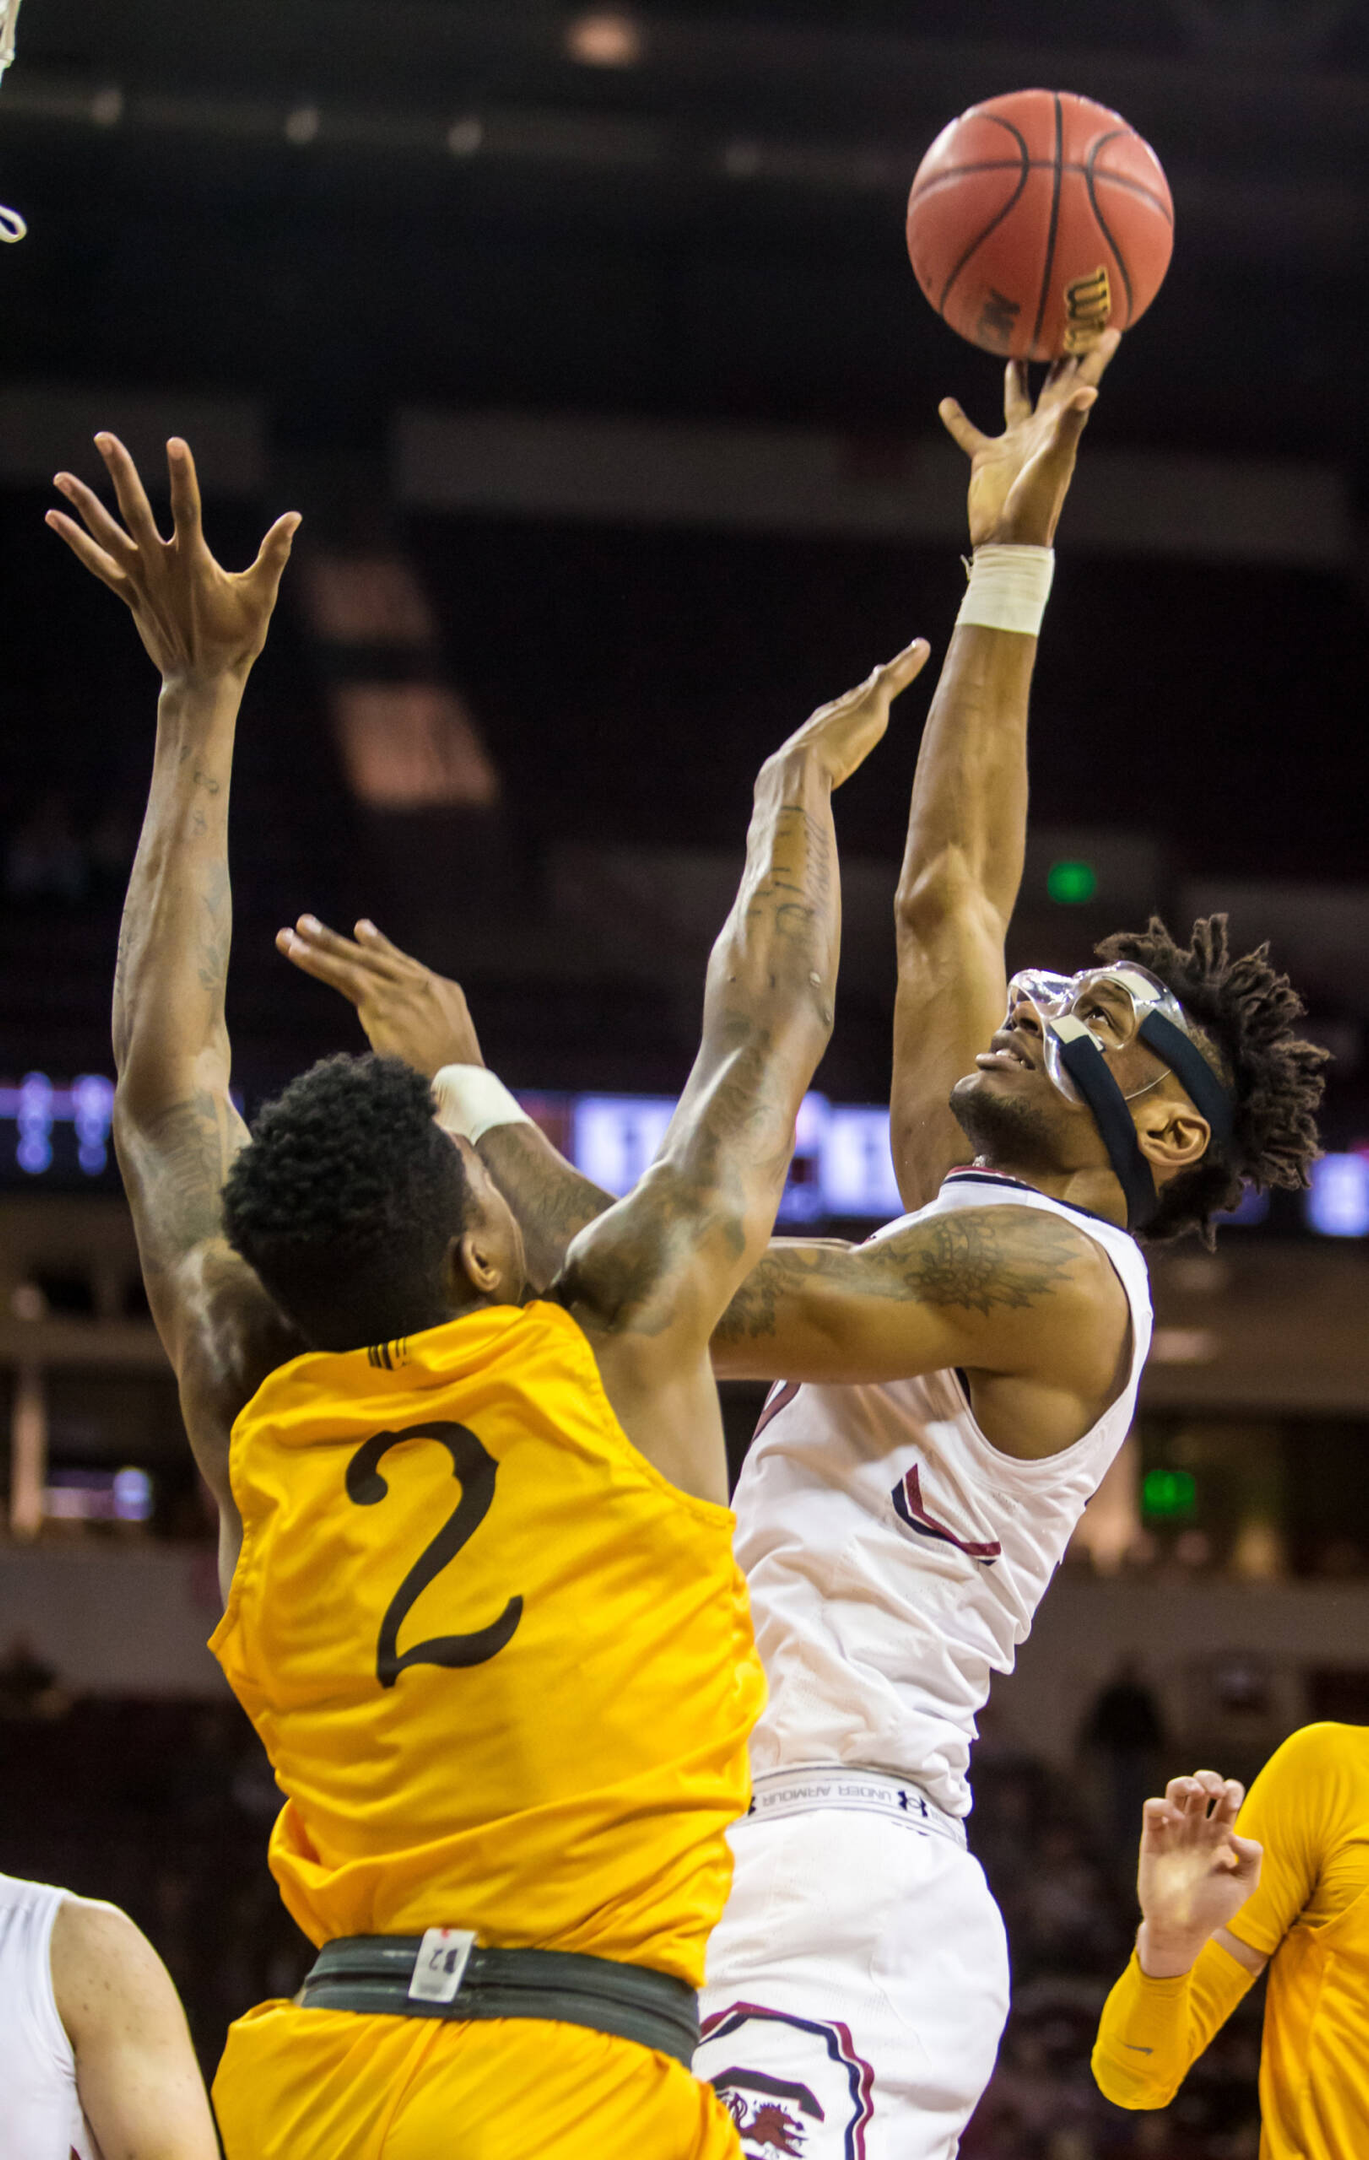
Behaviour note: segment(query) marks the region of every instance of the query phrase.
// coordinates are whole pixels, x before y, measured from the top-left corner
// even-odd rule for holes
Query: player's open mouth
[[[976,1054],[976,1064],[982,1070],[1035,1070],[1034,1063],[1018,1046],[1011,1034],[999,1033],[993,1037],[989,1051]]]

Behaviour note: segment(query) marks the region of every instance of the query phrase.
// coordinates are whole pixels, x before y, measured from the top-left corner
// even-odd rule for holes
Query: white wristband
[[[1002,544],[976,548],[969,570],[969,584],[956,620],[959,625],[977,625],[1032,636],[1038,636],[1053,578],[1054,552],[1052,548],[1024,545]]]
[[[496,1075],[483,1067],[467,1064],[450,1064],[439,1070],[432,1083],[438,1123],[447,1131],[464,1137],[475,1146],[485,1133],[498,1126],[534,1122]]]

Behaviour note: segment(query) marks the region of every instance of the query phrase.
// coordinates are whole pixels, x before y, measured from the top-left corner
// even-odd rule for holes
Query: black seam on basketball
[[[1091,147],[1086,164],[1085,181],[1091,208],[1100,232],[1116,263],[1122,279],[1127,303],[1127,315],[1124,329],[1130,325],[1134,311],[1134,298],[1128,268],[1099,206],[1094,180],[1094,163],[1101,149],[1123,131],[1117,130],[1099,138]]]
[[[943,288],[936,311],[944,315],[945,306],[953,286],[979,247],[1010,213],[1020,199],[1028,180],[1032,163],[1025,138],[1015,125],[1000,115],[993,114],[984,116],[1007,129],[1019,146],[1019,176],[1017,184],[1010,197],[989,223],[977,234],[954,267]]]
[[[1060,94],[1053,93],[1055,120],[1055,142],[1054,179],[1050,217],[1038,309],[1030,343],[1033,349],[1039,339],[1048,297],[1057,237],[1059,208],[1062,183],[1063,129],[1063,112]]]
[[[931,176],[919,186],[915,186],[910,198],[910,206],[925,195],[966,175],[997,171],[1020,171],[1024,161],[1020,158],[987,159],[958,165]],[[1034,169],[1046,161],[1027,159],[1028,169]]]
[[[1131,178],[1108,170],[1095,173],[1097,183],[1117,186],[1139,197],[1152,206],[1172,229],[1174,222],[1172,208],[1146,185]],[[1068,169],[1085,170],[1081,167]]]
[[[1020,170],[1020,160],[980,160],[960,165],[932,176],[910,195],[910,208],[927,194],[956,181],[963,176],[995,171]],[[1172,228],[1173,222],[1172,209],[1157,192],[1144,183],[1113,171],[1105,170],[1094,175],[1098,183],[1114,185],[1140,197],[1152,206]],[[1067,161],[1062,166],[1062,172],[1083,176],[1088,172],[1085,162]],[[1049,170],[1053,161],[1030,159],[1027,166],[1030,171]]]

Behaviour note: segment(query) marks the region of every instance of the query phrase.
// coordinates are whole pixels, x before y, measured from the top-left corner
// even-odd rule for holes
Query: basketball
[[[954,331],[983,350],[1042,362],[1087,350],[1110,324],[1127,331],[1150,306],[1168,269],[1173,243],[1173,204],[1158,156],[1120,115],[1082,96],[1036,89],[997,97],[969,109],[941,131],[921,162],[910,191],[906,239],[915,274],[927,299]]]

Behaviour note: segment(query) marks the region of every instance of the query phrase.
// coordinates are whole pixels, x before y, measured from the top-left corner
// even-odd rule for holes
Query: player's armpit
[[[136,1925],[114,1907],[69,1898],[59,1909],[50,1942],[54,2001],[73,2048],[79,2098],[106,2160],[217,2160],[219,2146],[182,2008],[169,1974]]]
[[[713,1337],[714,1368],[722,1377],[791,1379],[838,1383],[876,1383],[957,1366],[988,1373],[1042,1378],[1091,1400],[1113,1387],[1127,1324],[1126,1295],[1097,1243],[1058,1215],[1037,1209],[995,1206],[932,1216],[893,1236],[854,1248],[777,1242],[735,1295]]]
[[[1215,1938],[1205,1945],[1190,1971],[1175,1978],[1157,1979],[1146,1976],[1135,1953],[1104,2005],[1091,2065],[1099,2088],[1113,2104],[1133,2110],[1161,2108],[1171,2101],[1191,2066],[1255,1981],[1256,1974],[1237,1961]]]

